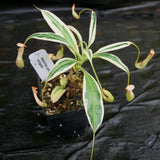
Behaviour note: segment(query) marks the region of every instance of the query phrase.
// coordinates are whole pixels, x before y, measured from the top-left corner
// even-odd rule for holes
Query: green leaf
[[[95,58],[100,58],[110,62],[111,63],[123,70],[128,73],[129,73],[129,69],[128,68],[120,59],[120,58],[112,54],[108,53],[100,53],[96,54],[92,57]]]
[[[127,47],[132,44],[132,42],[126,41],[124,42],[119,42],[108,45],[101,48],[97,51],[96,52],[95,54],[99,53],[103,53],[107,52],[121,49]]]
[[[62,86],[57,86],[52,90],[51,95],[51,101],[54,103],[58,101],[66,91]]]
[[[64,58],[59,60],[55,63],[55,64],[53,68],[49,73],[47,78],[46,81],[48,81],[65,72],[75,65],[76,64],[76,60],[71,58]]]
[[[73,34],[64,22],[61,20],[54,14],[46,10],[42,10],[40,9],[41,12],[45,20],[53,31],[58,35],[59,35],[64,38],[66,39],[66,40],[70,45],[71,46],[72,46],[71,50],[75,55],[79,54],[79,50],[77,44],[77,42]]]
[[[95,40],[96,32],[96,21],[97,21],[95,12],[93,11],[92,10],[91,17],[91,18],[89,30],[89,34],[88,47],[89,48],[94,41]]]
[[[68,46],[69,44],[64,38],[51,32],[37,32],[39,33],[35,33],[31,35],[26,39],[25,43],[30,39],[32,38],[35,39],[47,41],[55,42],[64,44]]]
[[[102,97],[100,89],[97,83],[93,77],[86,71],[83,68],[82,70],[84,74],[83,87],[83,100],[86,113],[88,119],[91,127],[94,133],[95,133],[101,124],[103,120],[104,113],[104,109]]]

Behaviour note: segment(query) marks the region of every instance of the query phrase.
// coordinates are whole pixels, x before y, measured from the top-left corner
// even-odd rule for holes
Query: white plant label
[[[32,53],[32,54],[29,55],[30,62],[36,72],[42,81],[45,81],[48,75],[49,71],[53,68],[54,64],[52,60],[50,59],[48,59],[46,58],[48,54],[46,51],[47,50],[41,49],[37,51]]]

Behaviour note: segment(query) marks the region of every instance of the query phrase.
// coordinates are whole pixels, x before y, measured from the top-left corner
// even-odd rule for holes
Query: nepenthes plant
[[[42,14],[43,17],[53,32],[43,32],[33,33],[32,35],[28,36],[24,43],[18,43],[17,46],[19,47],[16,61],[16,65],[20,68],[24,67],[23,55],[26,44],[30,39],[34,39],[53,42],[61,44],[61,48],[56,55],[52,54],[48,54],[47,58],[50,58],[56,62],[52,69],[46,78],[45,82],[43,82],[42,95],[42,100],[39,99],[37,95],[37,88],[32,86],[32,90],[36,101],[39,105],[43,107],[47,107],[48,105],[45,100],[44,95],[48,83],[53,80],[59,76],[61,76],[60,81],[57,86],[54,87],[50,95],[52,103],[57,102],[64,94],[67,91],[66,86],[68,82],[68,77],[62,76],[66,71],[70,70],[69,74],[81,72],[82,80],[83,78],[82,89],[82,98],[84,107],[88,120],[93,132],[93,140],[92,151],[90,159],[92,159],[93,155],[95,136],[97,130],[102,123],[104,115],[104,107],[103,100],[110,102],[114,102],[114,97],[108,89],[103,88],[101,84],[97,74],[93,63],[93,59],[102,59],[108,61],[122,70],[127,73],[128,79],[126,85],[126,97],[127,101],[131,101],[135,96],[133,92],[134,88],[135,88],[133,84],[130,84],[130,73],[128,68],[118,57],[110,52],[128,47],[132,45],[137,49],[138,54],[137,58],[135,62],[135,68],[141,69],[145,67],[154,55],[154,51],[155,50],[151,49],[149,54],[143,61],[139,62],[140,52],[139,47],[134,43],[130,41],[126,41],[118,42],[104,46],[94,52],[92,49],[92,46],[95,40],[96,34],[96,30],[97,20],[96,13],[92,10],[87,8],[80,11],[79,14],[75,11],[75,5],[73,5],[72,10],[72,15],[77,19],[79,19],[81,15],[85,10],[91,12],[88,42],[84,41],[79,31],[74,27],[66,24],[59,18],[54,14],[49,11],[40,9],[36,7]],[[94,74],[93,77],[82,65],[87,61],[89,61]],[[74,58],[66,57],[63,58],[64,44],[74,56]]]

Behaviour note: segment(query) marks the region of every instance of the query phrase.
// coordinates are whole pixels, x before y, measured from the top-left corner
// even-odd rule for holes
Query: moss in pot
[[[17,44],[19,48],[16,63],[19,68],[24,68],[23,55],[24,49],[26,44],[28,40],[33,39],[55,42],[61,44],[61,49],[57,53],[57,55],[49,54],[46,58],[50,58],[56,62],[54,66],[49,73],[46,79],[42,84],[42,94],[41,101],[37,95],[37,87],[32,87],[33,94],[37,103],[41,106],[45,108],[46,114],[50,115],[68,113],[64,111],[67,111],[75,109],[80,109],[84,106],[85,113],[89,123],[92,129],[93,133],[93,140],[92,151],[90,159],[92,159],[93,155],[95,136],[97,130],[102,123],[104,115],[104,109],[103,100],[110,102],[114,102],[114,98],[110,91],[103,88],[98,77],[93,64],[93,59],[99,58],[107,61],[113,64],[127,73],[128,77],[126,88],[126,97],[129,102],[134,98],[133,88],[134,90],[134,85],[130,83],[130,73],[128,67],[116,56],[109,52],[117,50],[127,47],[131,45],[135,46],[138,52],[138,56],[135,62],[135,68],[141,69],[145,67],[154,55],[154,50],[152,49],[148,55],[147,58],[140,62],[139,63],[140,51],[138,47],[135,43],[128,41],[119,42],[107,45],[99,49],[95,52],[92,51],[91,46],[95,40],[96,32],[96,23],[97,21],[96,14],[93,10],[89,9],[85,9],[80,11],[78,15],[75,11],[75,4],[72,8],[72,13],[75,18],[79,19],[81,14],[85,11],[90,11],[91,13],[88,42],[83,41],[82,37],[80,33],[77,29],[72,26],[67,25],[60,19],[54,14],[48,11],[37,8],[42,14],[45,20],[53,31],[54,32],[41,32],[35,33],[31,35],[25,40],[24,44],[20,43]],[[63,58],[63,45],[66,45],[75,58],[71,58],[67,57]],[[82,65],[87,61],[89,61],[94,74],[94,78]],[[70,71],[68,75],[66,75],[66,71]]]
[[[78,71],[76,72],[70,72],[69,74],[65,73],[64,73],[59,76],[58,76],[52,80],[48,83],[43,91],[42,96],[43,94],[43,100],[46,104],[47,102],[46,113],[49,114],[58,114],[69,111],[74,110],[78,110],[84,108],[83,106],[82,93],[83,77],[83,73]],[[44,86],[44,82],[41,84],[43,85],[41,88],[45,87]]]

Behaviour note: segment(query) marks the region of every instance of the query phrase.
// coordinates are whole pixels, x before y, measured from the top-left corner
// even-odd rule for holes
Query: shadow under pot
[[[84,109],[82,109],[78,110],[70,111],[59,114],[52,115],[48,115],[44,112],[45,115],[47,119],[50,130],[51,136],[54,138],[63,138],[76,137],[81,136],[83,135],[88,121],[86,116],[85,111]]]

